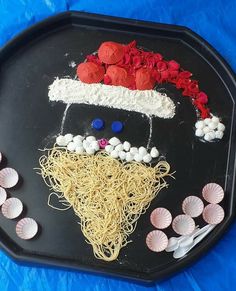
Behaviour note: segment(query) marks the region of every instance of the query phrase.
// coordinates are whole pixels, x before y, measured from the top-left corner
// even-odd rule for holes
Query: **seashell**
[[[202,192],[203,198],[208,202],[212,204],[217,204],[221,202],[223,200],[224,196],[224,192],[223,188],[219,185],[215,183],[210,183],[208,184],[207,184],[203,187]]]
[[[115,137],[113,137],[109,140],[109,144],[113,146],[116,146],[121,143],[119,139]]]
[[[172,223],[172,227],[175,232],[180,235],[188,235],[192,233],[195,227],[195,223],[193,219],[188,215],[179,215],[175,217]]]
[[[193,217],[197,217],[202,214],[204,207],[203,201],[198,197],[196,196],[189,196],[185,198],[182,204],[182,209],[185,214],[190,216]]]
[[[125,151],[129,151],[131,146],[131,144],[127,141],[126,140],[123,144],[123,147]]]
[[[12,168],[5,168],[0,171],[0,186],[2,186],[4,188],[10,188],[14,187],[17,183],[19,179],[19,176],[17,172]]]
[[[7,198],[7,194],[5,189],[1,187],[0,188],[0,206],[5,202]]]
[[[5,217],[9,219],[13,219],[17,217],[22,213],[23,209],[23,205],[21,201],[17,198],[10,198],[6,200],[2,206],[2,213]]]
[[[216,204],[209,204],[204,208],[203,213],[203,218],[208,224],[212,224],[215,225],[220,223],[224,218],[224,211],[222,207],[220,205]]]
[[[171,223],[172,219],[172,216],[170,212],[165,208],[157,208],[153,210],[150,216],[150,219],[153,226],[159,229],[164,229],[168,227]]]
[[[37,234],[38,230],[38,225],[36,221],[34,219],[30,218],[26,217],[28,218],[24,218],[19,221],[16,226],[16,232],[19,238],[26,240],[31,239]]]
[[[146,154],[143,158],[143,162],[148,163],[150,163],[152,159],[152,158],[150,154]]]
[[[155,252],[159,252],[164,251],[168,244],[168,239],[166,235],[163,231],[158,230],[154,230],[149,233],[146,238],[146,243],[149,249]]]

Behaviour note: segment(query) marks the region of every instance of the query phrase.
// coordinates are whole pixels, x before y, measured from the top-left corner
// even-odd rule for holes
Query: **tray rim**
[[[64,259],[58,259],[42,255],[29,253],[14,243],[17,247],[17,249],[8,246],[0,239],[0,247],[11,257],[18,263],[26,262],[36,264],[39,266],[46,265],[56,267],[95,273],[96,274],[134,280],[141,283],[152,283],[170,276],[188,266],[201,257],[215,244],[226,231],[236,215],[236,209],[235,175],[232,176],[232,191],[230,212],[222,224],[217,227],[214,231],[214,235],[205,239],[205,243],[192,251],[190,255],[159,272],[147,273],[140,273],[133,271],[120,270],[117,272],[101,267],[97,267],[70,262],[64,262]],[[35,24],[24,30],[15,36],[0,49],[0,63],[4,60],[4,56],[12,53],[26,41],[30,40],[30,35],[42,31],[52,25],[65,21],[69,22],[73,27],[73,19],[80,18],[80,19],[98,21],[100,22],[127,25],[131,27],[141,27],[147,29],[181,33],[180,35],[191,38],[208,50],[209,54],[217,63],[217,65],[224,69],[232,85],[231,85],[236,91],[236,81],[234,72],[224,58],[204,39],[187,27],[183,26],[146,21],[142,21],[131,19],[117,17],[113,17],[105,15],[88,13],[75,11],[66,11],[47,18]],[[236,127],[235,96],[231,98],[234,105],[234,109],[232,115],[234,116],[231,128],[231,133]],[[236,132],[233,137],[233,140],[236,144]],[[234,153],[234,170],[236,164],[235,153]],[[5,236],[6,240],[9,239],[8,235]],[[231,146],[229,151],[233,151]],[[230,137],[230,146],[232,141]]]

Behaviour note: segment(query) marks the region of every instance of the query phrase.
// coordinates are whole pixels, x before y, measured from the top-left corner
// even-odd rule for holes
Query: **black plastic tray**
[[[48,19],[23,32],[2,49],[0,55],[0,149],[8,158],[8,165],[18,169],[23,182],[17,189],[10,191],[11,195],[21,198],[26,208],[24,215],[34,217],[41,225],[39,234],[33,241],[21,241],[15,234],[15,221],[9,221],[0,214],[0,236],[1,246],[16,260],[85,270],[148,282],[163,278],[184,267],[198,258],[204,253],[218,240],[232,220],[235,213],[235,132],[235,107],[236,85],[232,72],[229,67],[213,48],[197,35],[185,27],[158,24],[120,19],[75,12],[68,12]],[[167,190],[163,190],[152,203],[146,214],[141,217],[136,230],[131,236],[133,243],[122,249],[118,260],[108,263],[95,259],[91,247],[85,241],[73,211],[61,212],[52,209],[47,206],[48,189],[32,168],[38,167],[39,149],[50,143],[59,131],[65,103],[49,104],[47,95],[49,84],[53,82],[55,76],[61,77],[67,75],[74,77],[76,69],[69,66],[69,62],[74,61],[79,64],[86,55],[96,50],[102,41],[110,40],[127,43],[134,39],[141,46],[163,54],[165,58],[177,60],[185,68],[191,71],[199,82],[202,90],[208,93],[212,110],[223,118],[227,128],[224,139],[217,143],[203,143],[194,136],[194,125],[196,117],[192,103],[171,85],[163,85],[164,89],[175,102],[180,102],[176,116],[171,120],[154,119],[153,141],[167,158],[176,174],[176,180],[169,180],[170,186]],[[148,232],[153,229],[149,220],[150,213],[156,207],[167,207],[175,215],[181,213],[181,201],[189,194],[199,195],[203,185],[211,181],[217,182],[225,187],[226,195],[223,205],[226,215],[224,221],[203,241],[184,258],[177,260],[173,259],[172,254],[164,252],[157,254],[148,250],[145,245],[145,239]],[[65,126],[65,132],[79,133],[83,132],[95,134],[90,127],[90,122],[94,117],[101,116],[106,120],[107,126],[103,136],[112,136],[109,126],[112,120],[119,119],[125,121],[125,130],[119,138],[127,139],[138,146],[146,142],[148,135],[148,122],[140,114],[81,105],[74,105],[69,112]],[[173,231],[167,230],[168,235],[174,235]],[[200,219],[196,221],[200,225],[204,224]]]

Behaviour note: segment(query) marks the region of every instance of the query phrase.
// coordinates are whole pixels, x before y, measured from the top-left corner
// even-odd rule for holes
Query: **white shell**
[[[204,208],[203,215],[203,219],[209,224],[211,224],[215,225],[220,223],[224,218],[224,212],[223,208],[220,205],[216,204],[209,204]]]
[[[175,232],[180,235],[188,235],[192,233],[195,227],[195,223],[193,219],[188,215],[179,215],[175,217],[172,223],[172,227]]]
[[[119,139],[115,137],[113,137],[109,140],[109,144],[113,146],[116,146],[121,143]]]
[[[157,158],[159,156],[159,152],[156,147],[153,147],[151,150],[150,154],[152,158]]]
[[[98,151],[100,148],[98,141],[94,140],[96,141],[92,141],[90,146],[96,151]]]
[[[130,152],[127,152],[126,157],[126,161],[129,162],[133,161],[134,157],[133,156]]]
[[[114,158],[118,158],[119,154],[116,150],[112,150],[110,154],[111,157]]]
[[[83,154],[84,152],[84,148],[82,147],[76,147],[75,152],[78,154]]]
[[[204,121],[200,120],[196,122],[195,125],[196,129],[203,129],[204,125],[205,127]]]
[[[139,154],[140,155],[143,157],[147,154],[147,151],[145,147],[141,146],[141,148],[140,146],[138,150]]]
[[[111,145],[107,145],[106,147],[105,145],[105,150],[107,153],[111,153],[113,151],[114,147]]]
[[[150,154],[146,154],[143,158],[143,162],[148,163],[150,163],[152,159],[152,158]]]
[[[19,179],[19,176],[17,172],[12,168],[5,168],[0,171],[0,186],[2,186],[4,188],[10,188],[14,187],[17,183]]]
[[[5,202],[7,198],[7,194],[5,189],[1,187],[0,188],[0,206]]]
[[[67,146],[67,150],[71,152],[74,152],[76,148],[76,144],[73,142],[69,142]]]
[[[73,135],[69,133],[64,136],[64,137],[66,145],[73,140]]]
[[[202,129],[204,133],[205,134],[206,134],[210,132],[211,131],[209,127],[207,126],[206,126]]]
[[[225,129],[225,125],[223,123],[219,123],[217,127],[219,129],[217,130],[224,131]]]
[[[141,162],[143,158],[140,154],[135,154],[134,156],[134,160],[137,162]]]
[[[19,221],[16,226],[16,232],[19,238],[26,240],[31,239],[37,234],[38,230],[38,225],[36,221],[34,219],[30,218],[26,217],[28,218],[24,218]]]
[[[131,147],[130,149],[130,153],[133,155],[138,154],[138,148],[136,147]]]
[[[201,215],[203,211],[204,207],[204,205],[202,201],[199,197],[195,196],[189,196],[185,198],[182,204],[182,209],[184,213],[192,217],[197,217]]]
[[[93,136],[87,136],[86,138],[86,142],[87,140],[89,143],[93,143],[91,142],[96,141],[96,138]]]
[[[221,131],[217,130],[215,133],[215,137],[218,139],[222,139],[224,134],[223,131]]]
[[[65,139],[64,136],[61,135],[57,137],[56,140],[56,144],[59,146],[66,146],[66,144],[67,144]]]
[[[117,144],[119,145],[115,146],[115,150],[119,152],[122,151],[123,151],[123,144]]]
[[[202,190],[202,194],[204,199],[208,202],[213,204],[217,204],[221,202],[223,200],[224,196],[224,192],[223,188],[219,185],[215,183],[208,183],[210,184],[206,184]]]
[[[82,142],[84,138],[84,137],[80,135],[77,135],[73,137],[73,141],[76,143]]]
[[[126,158],[126,152],[122,151],[119,152],[119,157],[121,160],[125,160]]]
[[[159,230],[154,230],[149,233],[146,238],[146,243],[149,249],[155,252],[159,252],[164,251],[168,244],[168,239],[165,233]]]
[[[204,133],[202,129],[196,129],[195,134],[197,137],[201,137],[204,136]]]
[[[161,208],[161,207],[153,210],[150,216],[150,220],[153,226],[159,229],[164,229],[168,227],[171,223],[172,219],[172,216],[170,212],[165,208]]]
[[[88,140],[83,140],[83,146],[85,150],[87,148],[90,147],[90,142],[86,141]]]
[[[88,147],[85,149],[87,154],[91,155],[95,154],[95,150],[90,146],[91,147]]]
[[[207,126],[211,121],[211,119],[210,118],[206,118],[205,120],[204,118],[204,122]]]
[[[9,219],[13,219],[17,217],[22,213],[23,209],[23,205],[21,201],[17,198],[10,198],[6,200],[2,206],[2,213],[5,217]]]
[[[129,151],[130,150],[131,144],[127,141],[126,140],[123,144],[123,148],[125,151]]]

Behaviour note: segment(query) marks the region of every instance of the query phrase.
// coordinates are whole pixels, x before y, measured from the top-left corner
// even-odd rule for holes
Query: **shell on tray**
[[[223,188],[219,185],[215,183],[209,183],[204,186],[202,190],[202,194],[205,200],[210,203],[212,204],[216,204],[221,202],[223,200],[224,196],[224,192]]]
[[[223,220],[225,215],[224,210],[220,205],[216,204],[209,204],[204,208],[203,213],[203,218],[208,224],[212,224],[214,225],[218,224]]]
[[[26,240],[31,239],[37,234],[38,230],[38,225],[36,221],[34,219],[30,218],[26,217],[28,218],[24,218],[19,221],[16,226],[16,232],[19,238]]]
[[[149,233],[146,238],[146,243],[149,249],[155,252],[159,252],[164,251],[168,244],[168,239],[166,235],[163,231],[158,230],[154,230]]]
[[[7,194],[5,189],[1,187],[0,188],[0,206],[5,202],[7,198]]]
[[[10,188],[14,187],[17,183],[19,179],[19,176],[17,172],[12,168],[5,168],[0,171],[0,186],[4,188]]]
[[[192,233],[194,231],[195,227],[195,223],[193,219],[188,215],[179,215],[175,217],[172,223],[172,227],[175,232],[180,235],[188,235]]]
[[[6,200],[2,206],[2,213],[5,217],[9,219],[13,219],[17,217],[22,213],[23,209],[23,205],[21,201],[17,198],[10,198]]]
[[[164,229],[168,227],[171,223],[172,219],[172,216],[170,212],[165,208],[161,208],[161,207],[153,210],[150,216],[151,224],[152,222],[153,226],[159,229]]]
[[[185,198],[182,204],[182,209],[184,213],[192,217],[197,217],[201,215],[203,211],[204,207],[203,201],[198,197],[196,196],[189,196]]]

